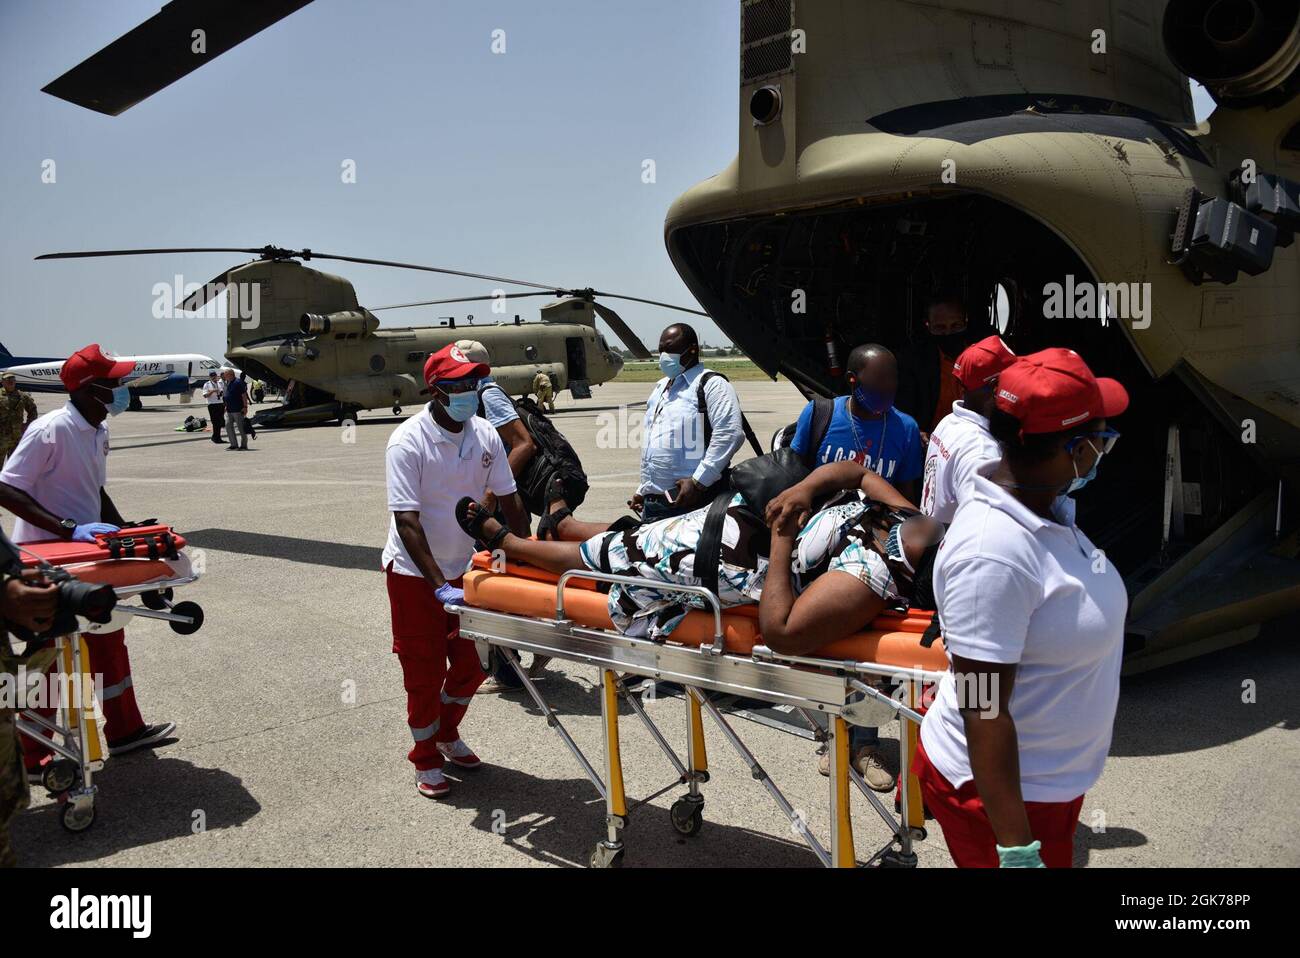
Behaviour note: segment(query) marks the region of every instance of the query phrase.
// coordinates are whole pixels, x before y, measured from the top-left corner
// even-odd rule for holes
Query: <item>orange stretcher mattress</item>
[[[37,557],[53,565],[59,566],[83,581],[123,588],[174,578],[176,573],[166,558],[161,536],[167,533],[170,547],[178,551],[185,547],[186,540],[166,526],[151,526],[123,530],[110,536],[99,535],[93,543],[54,540],[21,544],[24,566],[35,566]],[[150,558],[147,544],[152,538],[158,558]],[[118,540],[117,559],[110,545],[111,539]]]
[[[812,653],[810,657],[867,662],[944,672],[948,663],[941,638],[927,648],[919,643],[933,613],[911,611],[906,616],[890,612],[875,619],[872,629],[832,642]],[[495,572],[481,566],[476,556],[475,568],[464,576],[465,602],[472,607],[539,618],[555,618],[557,576],[543,570],[507,562],[505,572]],[[565,587],[564,604],[566,617],[585,627],[615,630],[607,609],[607,595],[596,590],[591,580],[572,580]],[[758,626],[756,605],[725,610],[722,615],[725,649],[729,652],[748,655],[762,641]],[[714,619],[711,612],[691,611],[671,634],[672,643],[693,646],[712,644],[714,637]]]

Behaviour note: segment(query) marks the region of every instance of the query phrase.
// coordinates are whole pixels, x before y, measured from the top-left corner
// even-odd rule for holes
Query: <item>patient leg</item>
[[[587,568],[581,558],[580,543],[576,541],[538,541],[517,536],[510,532],[479,503],[470,501],[462,527],[468,534],[491,545],[493,550],[501,550],[508,559],[520,560],[552,572],[561,573],[568,570]],[[503,532],[504,537],[494,542]]]

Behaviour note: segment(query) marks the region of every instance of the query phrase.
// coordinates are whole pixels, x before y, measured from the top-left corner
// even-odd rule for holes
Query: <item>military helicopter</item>
[[[217,296],[226,295],[227,359],[245,372],[282,390],[285,403],[261,411],[253,418],[256,426],[288,426],[354,420],[360,410],[391,407],[395,415],[428,393],[421,370],[429,354],[458,339],[475,339],[489,348],[495,381],[514,396],[529,393],[538,372],[548,376],[556,392],[567,388],[575,398],[591,398],[590,386],[613,380],[625,362],[595,326],[601,318],[636,358],[649,359],[651,353],[616,311],[595,298],[624,299],[702,316],[699,310],[591,289],[561,289],[531,282],[463,271],[268,246],[260,248],[204,248],[86,251],[44,254],[38,260],[169,253],[242,252],[257,255],[254,261],[228,269],[184,299],[179,308],[189,312],[207,308]],[[535,288],[528,291],[407,303],[368,309],[361,306],[350,281],[303,265],[303,261],[322,259],[410,269]],[[492,301],[492,308],[503,312],[507,301],[536,296],[561,297],[541,309],[541,322],[499,321],[486,325],[423,327],[381,328],[376,311],[475,301]]]
[[[959,289],[973,327],[998,330],[1019,353],[1057,345],[1077,349],[1098,373],[1122,380],[1133,403],[1117,426],[1126,434],[1080,501],[1080,521],[1124,575],[1131,595],[1125,669],[1138,671],[1251,639],[1265,620],[1300,610],[1296,493],[1300,468],[1300,248],[1291,244],[1300,208],[1300,0],[1076,0],[1067,5],[1036,0],[869,0],[739,0],[738,156],[725,170],[679,197],[666,215],[665,242],[678,272],[715,322],[769,375],[784,374],[807,394],[841,391],[840,356],[866,340],[904,349],[922,339],[925,300],[936,289]],[[220,11],[224,39],[207,60],[306,4],[268,3],[258,12],[212,0],[179,0],[45,88],[54,95],[115,116],[205,62],[188,54],[194,17]],[[1201,82],[1218,104],[1204,123],[1194,119],[1188,78]]]

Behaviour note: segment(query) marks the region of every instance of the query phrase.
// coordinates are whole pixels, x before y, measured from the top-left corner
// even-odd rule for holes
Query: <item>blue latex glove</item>
[[[996,846],[1001,868],[1046,868],[1040,857],[1041,842],[1036,840],[1028,845],[1015,847]]]
[[[445,583],[435,590],[435,597],[444,604],[463,604],[464,596],[464,590],[447,583]]]
[[[73,541],[95,543],[95,534],[108,534],[118,532],[120,527],[109,523],[97,522],[91,522],[77,525],[72,536]]]

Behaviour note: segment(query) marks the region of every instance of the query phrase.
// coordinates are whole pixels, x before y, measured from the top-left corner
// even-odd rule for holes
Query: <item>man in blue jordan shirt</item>
[[[806,459],[812,446],[814,466],[851,458],[882,476],[912,502],[917,502],[923,467],[923,447],[918,426],[912,417],[893,408],[898,379],[897,361],[892,353],[882,346],[867,343],[852,350],[847,361],[850,395],[835,398],[833,414],[823,437],[811,437],[814,403],[809,403],[799,418],[790,448]],[[851,763],[873,790],[888,793],[896,783],[879,747],[877,728],[852,726],[850,733]],[[823,752],[819,771],[829,775],[829,755]]]
[[[800,416],[790,448],[807,459],[811,445],[814,465],[853,459],[883,477],[912,502],[918,501],[924,449],[917,424],[913,418],[893,407],[898,381],[896,357],[887,349],[873,343],[854,348],[847,360],[850,395],[834,399],[834,412],[823,437],[811,437],[814,403],[809,403]]]

